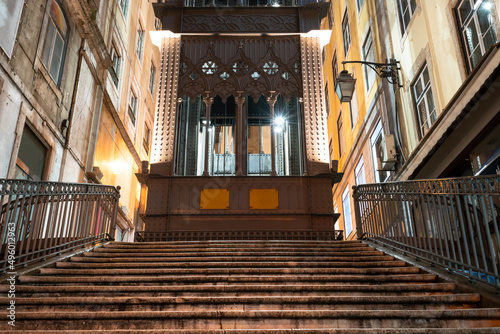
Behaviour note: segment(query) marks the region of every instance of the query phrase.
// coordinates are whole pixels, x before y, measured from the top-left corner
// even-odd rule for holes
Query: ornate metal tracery
[[[225,101],[230,95],[239,96],[251,95],[257,101],[262,94],[269,98],[272,94],[280,94],[288,101],[293,95],[302,97],[302,80],[300,68],[300,36],[258,37],[246,37],[218,36],[209,38],[205,37],[185,36],[182,40],[181,56],[180,56],[178,96],[188,96],[194,99],[196,96],[208,94],[213,98],[218,95]]]

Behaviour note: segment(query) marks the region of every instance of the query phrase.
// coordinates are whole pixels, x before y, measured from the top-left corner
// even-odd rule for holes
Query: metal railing
[[[155,232],[136,231],[135,242],[151,242],[174,241],[224,241],[247,240],[280,240],[284,241],[291,240],[314,241],[331,241],[343,239],[343,231],[323,231],[301,230],[244,230],[194,231],[181,230],[177,231]]]
[[[480,281],[500,289],[500,246],[499,226],[500,222],[500,176],[412,181],[362,185],[354,188],[353,194],[358,238],[375,241],[414,256],[419,260],[424,260],[433,265],[442,267],[453,273],[466,276],[473,281]]]
[[[12,271],[16,268],[61,252],[101,241],[112,239],[115,229],[119,195],[119,190],[111,186],[46,182],[35,182],[19,180],[0,179],[0,229],[1,233],[0,256],[0,271]]]
[[[322,0],[158,0],[157,3],[163,3],[171,5],[183,6],[188,7],[215,7],[219,6],[230,7],[237,7],[244,6],[242,7],[265,6],[272,6],[276,7],[281,6],[304,6],[308,4],[326,2]]]

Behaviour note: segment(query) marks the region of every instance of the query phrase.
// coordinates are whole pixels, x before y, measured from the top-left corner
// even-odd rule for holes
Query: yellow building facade
[[[500,144],[498,128],[499,110],[493,97],[498,89],[498,74],[499,6],[498,1],[440,0],[435,1],[413,0],[380,1],[364,0],[332,0],[328,16],[322,23],[322,29],[332,29],[330,41],[323,51],[324,63],[324,80],[330,109],[328,123],[331,160],[338,160],[338,171],[344,173],[344,179],[333,188],[335,211],[341,213],[337,228],[344,229],[346,239],[356,238],[351,187],[361,184],[401,180],[479,175],[494,170]],[[394,60],[399,62],[397,73],[400,86],[391,84],[385,79],[381,79],[375,70],[364,64],[350,63],[343,65],[341,61],[355,61],[386,63]],[[336,78],[344,68],[357,80],[351,103],[341,103],[335,91]]]

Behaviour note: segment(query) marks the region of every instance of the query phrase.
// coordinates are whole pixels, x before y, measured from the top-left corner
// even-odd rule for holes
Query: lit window
[[[349,189],[349,185],[347,185],[342,195],[343,214],[344,222],[345,239],[347,239],[353,229],[352,224],[351,212],[350,203]]]
[[[118,53],[114,44],[112,44],[110,54],[112,61],[112,67],[109,68],[113,81],[116,87],[118,86],[119,78],[118,73],[119,75],[119,72],[121,60],[119,53]]]
[[[349,50],[351,42],[351,38],[350,31],[348,15],[347,10],[345,11],[344,17],[342,21],[343,44],[344,46],[344,54],[346,57]]]
[[[358,186],[364,184],[366,184],[366,180],[365,176],[364,165],[363,157],[362,155],[358,163],[355,168],[355,177],[356,185]]]
[[[150,72],[149,85],[149,89],[152,95],[154,96],[155,88],[156,70],[156,68],[154,65],[152,61],[151,63]]]
[[[45,38],[45,42],[42,55],[42,61],[53,80],[59,85],[64,59],[64,53],[66,45],[68,33],[67,25],[64,13],[56,1],[52,0],[50,12],[51,13]]]
[[[402,33],[404,34],[407,29],[410,22],[415,12],[416,8],[416,0],[398,0],[398,6],[400,18],[401,26]]]
[[[490,1],[486,0],[461,0],[456,8],[463,43],[467,58],[468,66],[470,71],[477,65],[484,54],[491,46],[497,42],[496,35],[494,28],[494,20],[492,14],[492,5]]]
[[[415,101],[420,130],[420,135],[424,136],[425,134],[436,120],[436,111],[433,99],[433,97],[427,65],[424,65],[424,67],[419,74],[416,79],[413,85],[412,84],[412,89]]]
[[[140,22],[139,21],[139,26],[137,32],[137,37],[136,52],[139,59],[142,59],[143,53],[144,44],[145,32]]]
[[[369,30],[363,43],[362,50],[364,61],[371,62],[375,62],[375,55],[372,35],[371,30]],[[365,77],[366,83],[366,90],[369,91],[373,84],[375,80],[376,76],[376,72],[368,66],[364,66]]]
[[[131,123],[135,126],[136,119],[137,105],[137,97],[133,90],[132,91],[131,89],[130,94],[128,109],[128,113]]]

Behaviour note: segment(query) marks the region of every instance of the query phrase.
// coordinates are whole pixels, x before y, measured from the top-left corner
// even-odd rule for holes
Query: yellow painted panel
[[[250,209],[279,209],[278,189],[250,189]]]
[[[202,189],[200,196],[200,209],[229,209],[229,190],[225,189]]]

